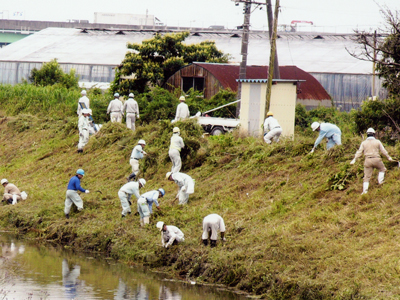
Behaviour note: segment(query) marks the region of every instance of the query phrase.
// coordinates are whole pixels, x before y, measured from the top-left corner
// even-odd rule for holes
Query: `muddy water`
[[[157,299],[162,300],[183,300],[187,299],[194,300],[245,300],[244,296],[213,288],[200,286],[193,283],[175,282],[167,279],[162,275],[147,271],[127,267],[110,260],[95,258],[84,255],[76,255],[48,247],[39,247],[23,241],[19,241],[7,234],[0,232],[0,245],[2,253],[0,260],[0,299],[32,300],[41,299],[55,299],[59,300],[70,299],[109,299],[120,300],[124,299],[147,300]]]

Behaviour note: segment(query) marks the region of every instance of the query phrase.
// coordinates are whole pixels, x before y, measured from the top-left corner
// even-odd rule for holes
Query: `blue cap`
[[[82,169],[78,169],[76,173],[76,174],[84,176],[85,174],[84,170]]]

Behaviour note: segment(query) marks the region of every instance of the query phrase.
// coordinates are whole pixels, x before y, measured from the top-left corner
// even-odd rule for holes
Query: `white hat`
[[[163,228],[164,222],[160,221],[158,223],[157,221],[156,227],[161,231]]]
[[[184,96],[180,96],[179,101],[185,101],[185,97]]]
[[[91,109],[87,109],[87,113],[91,115],[92,115],[92,110]]]
[[[166,179],[169,179],[170,175],[171,177],[172,172],[167,172],[166,175]]]
[[[129,95],[129,98],[133,98],[134,96],[133,92],[132,94],[131,92]]]
[[[375,130],[372,128],[368,128],[367,133],[375,133]]]
[[[180,131],[181,130],[177,127],[174,127],[173,129],[173,133],[179,133]]]
[[[1,182],[2,186],[4,183],[8,183],[8,180],[6,179],[2,179]]]
[[[143,188],[145,186],[146,182],[146,180],[142,178],[138,179],[138,184],[139,182],[142,186]]]
[[[86,95],[87,94],[86,90],[82,90],[81,93],[82,95]]]
[[[85,109],[82,109],[81,113],[82,111],[82,114],[88,114],[89,113],[87,108],[83,108]]]
[[[313,122],[311,125],[312,130],[315,131],[320,125],[321,124],[317,122]]]
[[[146,142],[142,139],[138,141],[138,144],[146,145]]]
[[[119,97],[119,93],[115,93],[114,96],[115,97]]]

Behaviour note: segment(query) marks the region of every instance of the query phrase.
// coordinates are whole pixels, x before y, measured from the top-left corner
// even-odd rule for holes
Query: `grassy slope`
[[[166,180],[164,176],[171,166],[167,152],[172,125],[163,122],[139,128],[135,134],[119,124],[106,124],[99,135],[91,138],[84,155],[76,154],[76,118],[60,121],[46,120],[26,115],[0,119],[0,174],[29,194],[28,201],[14,206],[2,206],[0,210],[0,226],[15,229],[26,235],[74,249],[104,253],[132,264],[144,264],[205,282],[220,283],[274,299],[347,299],[395,299],[400,292],[400,272],[398,239],[400,214],[397,179],[400,173],[398,169],[385,161],[388,169],[385,185],[377,187],[375,173],[367,196],[360,196],[362,181],[362,162],[346,170],[353,176],[345,191],[328,191],[327,179],[347,167],[361,141],[360,137],[352,137],[346,132],[343,138],[344,145],[326,153],[320,146],[314,155],[306,155],[311,148],[316,135],[297,135],[294,142],[287,140],[268,146],[258,139],[228,135],[206,139],[200,138],[200,130],[191,124],[181,124],[183,139],[197,152],[185,160],[184,170],[196,180],[195,194],[191,195],[188,206],[180,207],[172,202],[177,190],[176,185]],[[148,183],[142,192],[161,187],[167,191],[166,197],[161,202],[162,211],[152,219],[150,227],[141,230],[137,216],[120,219],[121,208],[117,193],[130,172],[129,159],[131,150],[138,138],[144,138],[148,144],[146,150],[150,155],[141,165],[146,169],[144,175]],[[91,194],[83,195],[85,211],[72,213],[71,219],[65,220],[63,213],[66,186],[69,179],[80,166],[87,172],[81,185],[91,190]],[[213,249],[201,247],[201,220],[208,213],[219,213],[226,221],[228,242]],[[155,223],[160,220],[179,226],[185,234],[185,244],[167,251],[161,248]],[[393,157],[400,152],[398,147],[386,147]]]

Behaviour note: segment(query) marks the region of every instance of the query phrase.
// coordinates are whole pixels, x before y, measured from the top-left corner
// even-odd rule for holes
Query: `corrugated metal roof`
[[[154,36],[155,32],[127,30],[123,30],[121,35],[118,31],[104,30],[83,30],[71,28],[48,28],[0,49],[0,61],[45,62],[57,58],[60,63],[111,65],[116,66],[120,64],[128,50],[125,45],[129,42],[139,43]],[[279,33],[277,44],[278,57],[280,65],[295,65],[308,72],[363,74],[368,74],[372,72],[372,63],[358,60],[349,55],[345,48],[353,49],[356,45],[351,39],[351,35],[329,34],[322,34]],[[199,32],[195,36],[193,32],[184,42],[188,44],[200,43],[205,40],[213,40],[219,49],[231,55],[233,63],[241,63],[241,37],[233,37],[234,33],[207,33]],[[248,65],[265,65],[269,64],[270,42],[267,33],[250,33],[248,55]],[[317,35],[323,38],[315,39]]]
[[[309,73],[295,66],[279,66],[281,80],[305,81],[303,82],[299,82],[298,87],[298,99],[307,100],[305,99],[323,100],[332,99],[320,83]],[[195,64],[205,69],[214,75],[217,79],[225,88],[229,88],[236,92],[238,84],[236,80],[239,78],[239,65],[204,63],[195,62]],[[268,66],[247,66],[246,71],[246,79],[251,80],[260,80],[268,78]]]

